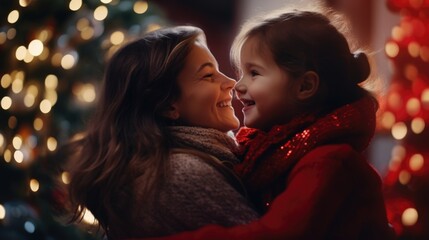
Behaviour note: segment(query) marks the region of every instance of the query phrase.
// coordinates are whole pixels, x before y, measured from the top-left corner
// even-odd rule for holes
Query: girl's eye
[[[251,70],[250,73],[252,77],[260,75],[257,71],[253,70]]]

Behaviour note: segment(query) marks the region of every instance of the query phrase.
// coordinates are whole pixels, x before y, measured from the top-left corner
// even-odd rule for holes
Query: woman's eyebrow
[[[215,67],[213,63],[209,62],[207,62],[203,64],[197,69],[197,73],[201,71],[203,69],[208,66],[211,67]]]

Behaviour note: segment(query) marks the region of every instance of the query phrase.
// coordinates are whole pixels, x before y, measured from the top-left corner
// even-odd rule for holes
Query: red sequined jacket
[[[393,231],[388,225],[382,193],[380,177],[362,155],[374,134],[376,105],[372,99],[364,98],[352,104],[346,105],[323,117],[304,116],[289,124],[275,127],[267,133],[253,129],[242,128],[237,135],[237,139],[243,147],[244,161],[236,167],[236,171],[241,177],[258,209],[266,213],[260,219],[249,224],[228,228],[217,226],[208,226],[196,231],[184,233],[161,239],[346,239],[385,240],[394,239]]]

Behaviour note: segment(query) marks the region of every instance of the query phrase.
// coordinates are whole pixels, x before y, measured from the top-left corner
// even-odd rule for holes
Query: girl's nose
[[[234,88],[236,92],[242,94],[246,92],[246,87],[241,78],[237,83],[236,83]]]

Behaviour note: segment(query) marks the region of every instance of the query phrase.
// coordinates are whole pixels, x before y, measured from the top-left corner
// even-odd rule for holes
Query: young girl
[[[198,228],[208,224],[227,226],[242,224],[255,220],[258,216],[241,193],[244,189],[233,173],[231,166],[239,162],[236,156],[237,144],[225,132],[238,128],[239,123],[231,106],[232,92],[235,82],[220,72],[216,60],[207,47],[204,34],[199,28],[184,26],[164,29],[146,34],[143,38],[127,45],[118,51],[109,62],[97,110],[85,136],[77,145],[76,155],[70,161],[72,178],[69,189],[75,220],[79,220],[85,207],[93,213],[111,240],[128,237],[148,237],[161,236]]]
[[[246,225],[229,228],[209,226],[194,232],[180,234],[166,239],[339,239],[386,240],[395,238],[387,222],[379,175],[366,160],[363,154],[374,134],[377,103],[373,96],[359,85],[370,76],[370,66],[365,53],[352,53],[346,39],[325,15],[317,12],[295,10],[251,22],[245,25],[233,44],[232,51],[233,62],[240,70],[241,77],[235,87],[239,99],[243,104],[244,122],[247,128],[242,128],[236,136],[242,148],[243,162],[235,167],[250,195],[263,217],[259,220]]]

